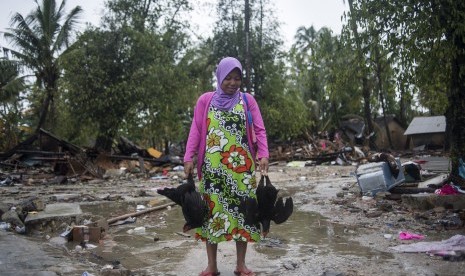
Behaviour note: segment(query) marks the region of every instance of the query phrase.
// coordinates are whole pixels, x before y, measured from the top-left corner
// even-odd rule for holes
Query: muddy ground
[[[266,239],[249,247],[247,259],[249,267],[260,275],[465,275],[465,261],[448,261],[439,256],[431,256],[425,253],[397,253],[389,247],[416,242],[399,240],[399,231],[408,231],[426,236],[425,241],[440,241],[465,232],[463,226],[450,229],[433,223],[437,217],[447,215],[448,210],[422,211],[411,210],[399,200],[373,199],[361,196],[354,174],[355,166],[324,165],[301,167],[290,167],[284,163],[271,166],[269,176],[274,185],[281,189],[280,195],[293,197],[295,206],[294,213],[288,221],[280,225],[272,225],[271,232]],[[58,201],[79,202],[84,215],[74,218],[64,218],[35,225],[26,235],[0,230],[0,275],[86,275],[144,275],[196,275],[207,265],[203,244],[186,235],[181,235],[183,221],[180,208],[176,207],[150,212],[136,218],[135,222],[110,227],[104,238],[97,244],[89,244],[89,248],[82,248],[77,242],[69,242],[59,236],[72,223],[82,223],[87,220],[108,219],[134,212],[139,208],[168,203],[166,199],[156,194],[156,189],[163,186],[177,185],[181,180],[182,172],[170,172],[170,179],[155,178],[147,180],[133,175],[115,176],[106,180],[94,180],[83,182],[71,180],[64,184],[35,183],[31,185],[18,185],[0,188],[2,202],[15,203],[31,196],[41,196],[48,205]],[[221,275],[227,276],[233,275],[234,264],[234,243],[219,244],[218,262]]]

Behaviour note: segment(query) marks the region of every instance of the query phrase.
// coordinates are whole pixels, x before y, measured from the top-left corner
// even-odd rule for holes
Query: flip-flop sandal
[[[203,271],[198,275],[201,276],[218,276],[222,273],[218,272],[204,271]]]
[[[248,269],[249,270],[235,270],[234,273],[235,275],[240,276],[254,276],[256,275],[253,271]]]

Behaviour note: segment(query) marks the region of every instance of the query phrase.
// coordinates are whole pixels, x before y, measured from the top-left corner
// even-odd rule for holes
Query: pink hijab
[[[212,98],[211,104],[215,107],[221,110],[230,110],[239,102],[240,98],[240,88],[234,94],[230,95],[224,92],[221,88],[221,84],[227,75],[233,70],[237,67],[242,73],[242,66],[240,62],[235,58],[231,57],[227,57],[222,59],[219,63],[217,67],[216,75],[217,81],[217,87],[215,93]]]

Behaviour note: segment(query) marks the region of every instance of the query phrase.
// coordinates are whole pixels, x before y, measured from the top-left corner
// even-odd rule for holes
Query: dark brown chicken
[[[182,184],[175,188],[166,188],[157,190],[157,194],[158,193],[165,196],[173,201],[177,204],[181,206],[184,218],[186,222],[183,227],[183,231],[186,232],[194,228],[201,227],[206,219],[208,212],[208,208],[203,198],[200,193],[196,191],[195,187],[195,183],[192,174],[190,174],[187,179],[186,183]]]
[[[249,198],[245,203],[246,208],[245,217],[246,223],[255,224],[261,223],[262,231],[265,235],[269,232],[271,221],[273,221],[277,224],[280,224],[284,222],[289,218],[293,211],[293,199],[290,197],[285,200],[281,197],[278,198],[278,194],[279,190],[274,187],[268,177],[269,176],[262,176],[256,191],[257,199]]]

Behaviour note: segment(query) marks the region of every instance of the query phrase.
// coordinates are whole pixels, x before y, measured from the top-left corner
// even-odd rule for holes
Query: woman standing
[[[196,238],[205,241],[208,260],[208,267],[198,275],[202,276],[219,275],[217,264],[217,244],[224,241],[236,241],[237,264],[234,273],[238,275],[256,275],[245,265],[245,259],[247,248],[247,242],[259,242],[261,235],[259,225],[246,225],[244,217],[244,204],[248,198],[256,199],[256,190],[257,184],[255,173],[257,159],[261,174],[268,174],[268,148],[265,127],[257,103],[251,95],[241,92],[240,88],[242,81],[242,65],[236,58],[226,57],[218,64],[216,73],[217,83],[216,91],[204,93],[199,98],[195,107],[193,120],[190,130],[184,158],[184,166],[186,176],[194,170],[193,158],[197,155],[197,171],[200,181],[199,190],[209,206],[209,217],[202,227],[196,229]]]

